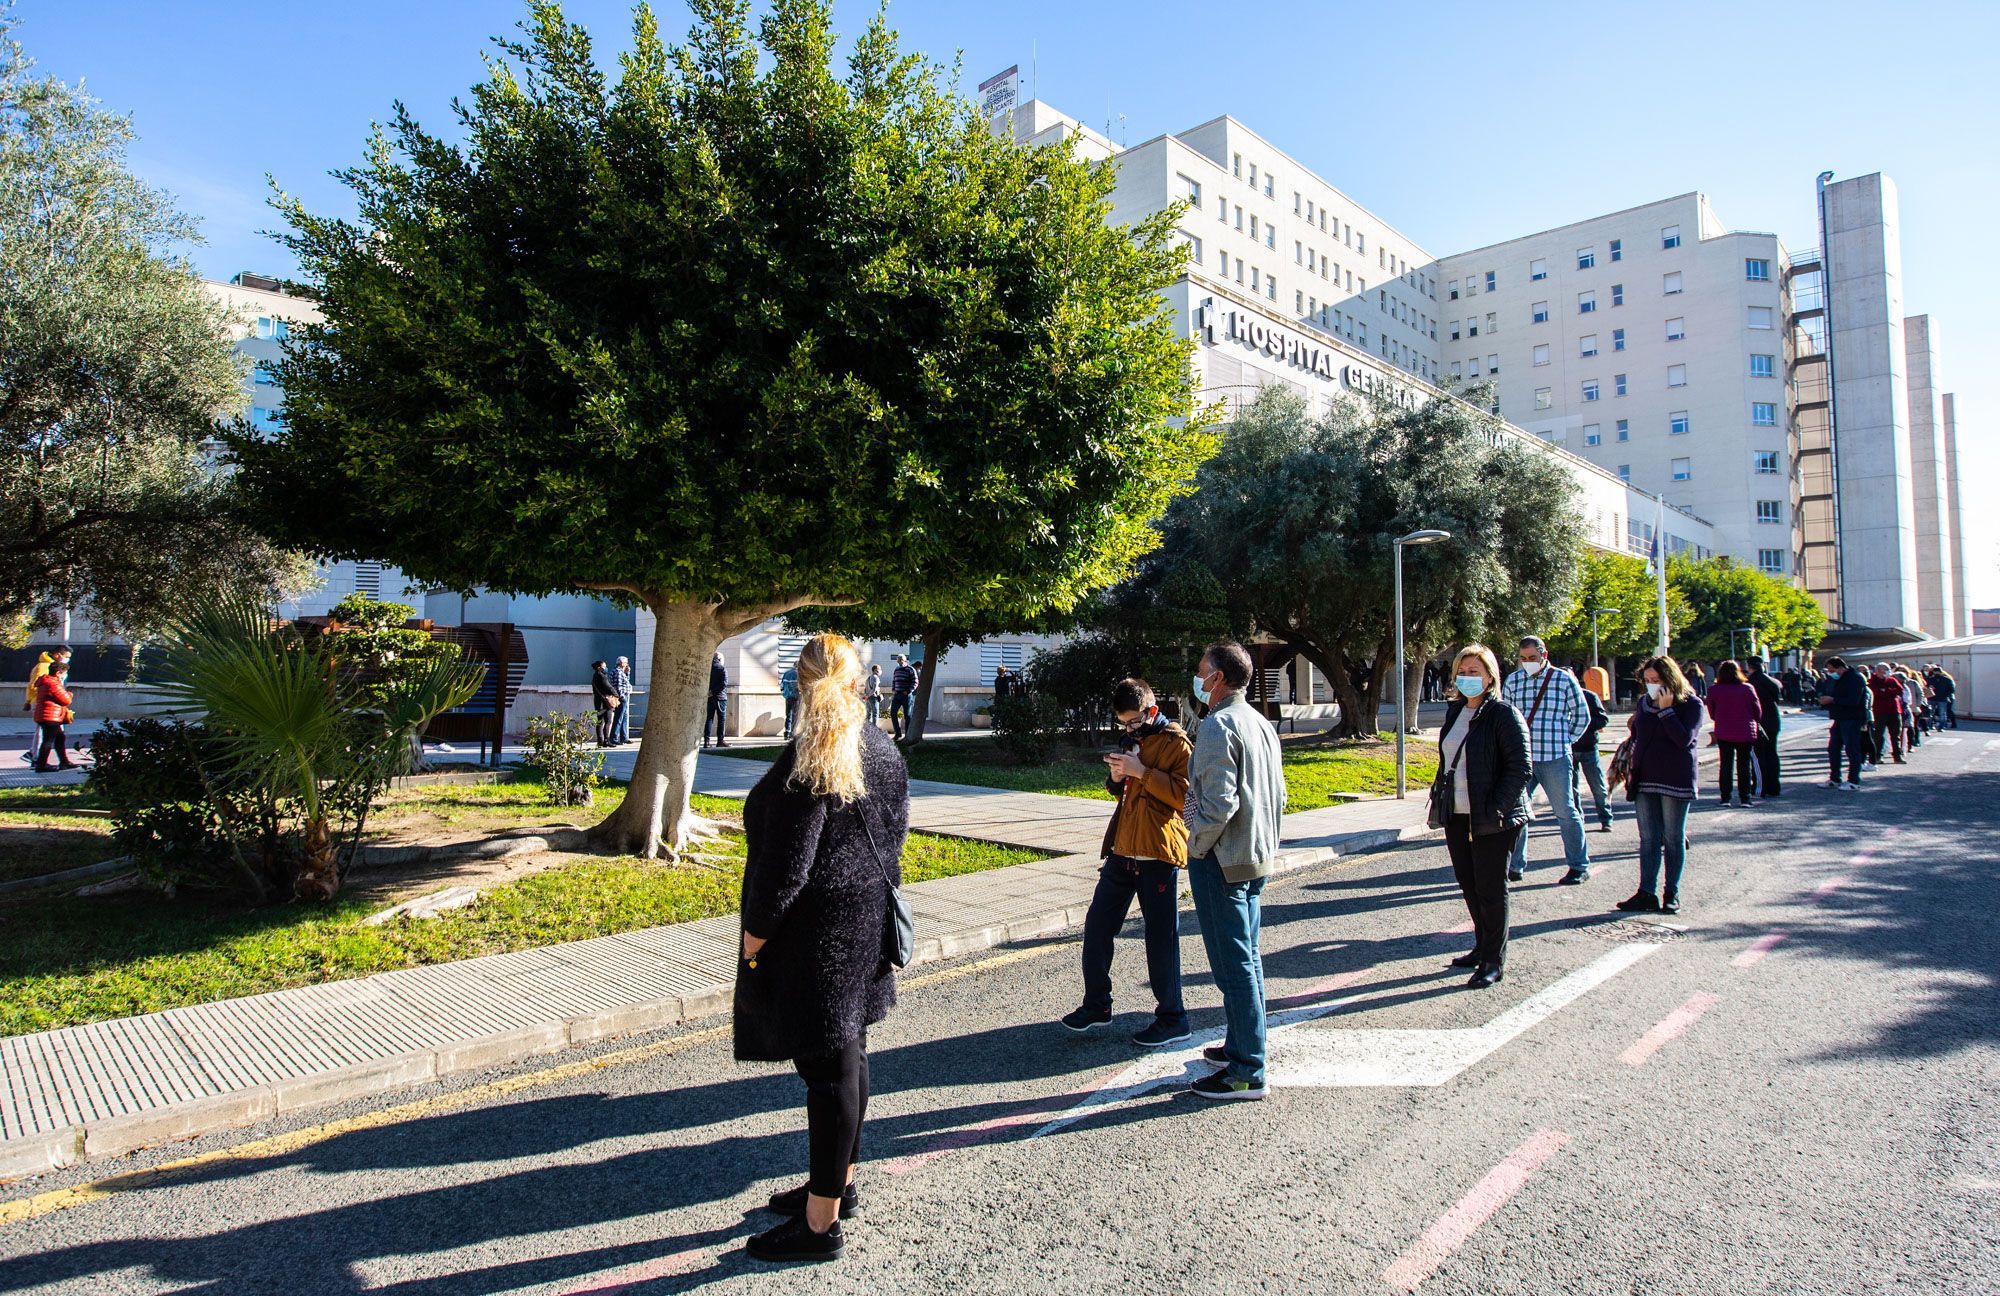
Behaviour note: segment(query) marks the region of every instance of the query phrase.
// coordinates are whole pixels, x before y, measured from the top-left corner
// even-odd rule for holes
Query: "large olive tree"
[[[803,605],[867,602],[883,612],[947,616],[970,600],[1036,611],[1108,583],[1153,541],[1152,523],[1210,446],[1196,415],[1188,353],[1156,295],[1182,262],[1168,214],[1127,230],[1107,223],[1110,169],[994,134],[932,64],[902,53],[878,17],[836,76],[828,9],[812,0],[776,0],[753,30],[747,0],[698,0],[688,43],[668,48],[643,5],[615,80],[598,71],[587,35],[542,1],[459,111],[459,143],[426,131],[399,108],[363,165],[341,174],[359,201],[359,223],[318,216],[287,202],[291,244],[322,297],[327,325],[306,331],[283,366],[289,429],[280,437],[236,441],[241,473],[272,529],[322,552],[387,557],[422,581],[523,592],[592,588],[644,604],[657,616],[649,710],[628,799],[596,832],[601,847],[650,854],[683,846],[708,659],[722,639]]]

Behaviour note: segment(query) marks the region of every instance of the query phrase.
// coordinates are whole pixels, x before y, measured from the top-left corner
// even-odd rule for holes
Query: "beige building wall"
[[[1973,635],[1973,610],[1967,588],[1967,566],[1964,548],[1964,518],[1961,495],[1961,478],[1956,421],[1955,394],[1947,392],[1940,395],[1941,442],[1945,463],[1946,504],[1944,509],[1949,545],[1953,619],[1950,637]]]
[[[1907,316],[1903,322],[1909,409],[1909,431],[1919,629],[1935,638],[1950,637],[1957,622],[1952,565],[1949,489],[1940,396],[1935,377],[1937,341],[1933,323],[1927,315]]]

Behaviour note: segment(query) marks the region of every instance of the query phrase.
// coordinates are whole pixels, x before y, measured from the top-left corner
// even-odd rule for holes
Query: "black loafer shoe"
[[[1504,972],[1499,966],[1487,965],[1480,968],[1466,983],[1466,987],[1478,989],[1489,988],[1504,979]]]
[[[1507,877],[1510,882],[1518,882],[1523,880],[1524,876],[1523,871],[1510,869],[1507,874]]]
[[[1475,953],[1468,953],[1453,958],[1448,965],[1453,968],[1474,968],[1479,965],[1479,961]]]
[[[744,1251],[752,1258],[770,1262],[825,1262],[839,1259],[845,1250],[841,1226],[837,1220],[823,1233],[813,1233],[802,1216],[789,1219],[764,1233],[756,1235],[747,1240]]]
[[[1589,870],[1577,870],[1573,869],[1557,880],[1559,885],[1572,886],[1581,884],[1589,880],[1590,876]]]
[[[1615,907],[1619,910],[1629,912],[1658,912],[1661,907],[1659,899],[1653,893],[1641,891],[1626,899],[1617,903]]]
[[[803,1185],[775,1194],[770,1198],[768,1209],[774,1213],[790,1217],[802,1217],[806,1212],[808,1185]],[[838,1218],[849,1219],[858,1214],[858,1196],[854,1186],[851,1182],[843,1189]]]

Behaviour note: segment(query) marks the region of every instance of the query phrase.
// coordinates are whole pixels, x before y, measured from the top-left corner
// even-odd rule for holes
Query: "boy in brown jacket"
[[[1111,1021],[1113,942],[1136,896],[1144,921],[1148,974],[1156,1001],[1155,1021],[1134,1035],[1134,1043],[1156,1048],[1190,1038],[1182,991],[1178,924],[1179,870],[1186,866],[1187,830],[1180,813],[1186,793],[1192,742],[1180,727],[1160,717],[1150,685],[1139,679],[1126,679],[1114,688],[1111,709],[1125,732],[1118,752],[1106,755],[1108,790],[1119,798],[1100,852],[1105,858],[1085,923],[1082,953],[1084,1004],[1060,1020],[1065,1028],[1080,1034]]]

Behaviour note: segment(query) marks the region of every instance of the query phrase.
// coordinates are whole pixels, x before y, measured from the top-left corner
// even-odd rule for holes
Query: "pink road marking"
[[[1779,929],[1767,933],[1732,960],[1733,967],[1746,968],[1751,967],[1760,961],[1776,946],[1787,938],[1789,932]]]
[[[1619,1060],[1630,1066],[1641,1065],[1663,1046],[1683,1034],[1713,1006],[1719,1001],[1719,997],[1706,991],[1695,994],[1651,1028],[1637,1041],[1621,1054]]]
[[[1895,825],[1884,827],[1883,834],[1886,837],[1892,837],[1901,834],[1904,830],[1903,826]]]
[[[1525,1185],[1530,1176],[1570,1140],[1566,1133],[1542,1128],[1528,1138],[1425,1231],[1418,1241],[1384,1271],[1384,1280],[1405,1291],[1413,1291]]]
[[[1844,885],[1849,880],[1841,876],[1836,876],[1821,883],[1811,894],[1810,899],[1814,901],[1822,900]]]
[[[1857,852],[1849,859],[1850,866],[1857,867],[1862,867],[1872,862],[1877,852],[1877,847],[1868,847]]]
[[[1340,974],[1328,980],[1313,985],[1296,993],[1267,1001],[1267,1010],[1284,1009],[1299,1006],[1327,996],[1361,979],[1370,972],[1372,968],[1362,968]]]
[[[1089,1096],[1125,1070],[1124,1066],[1099,1073],[1078,1089],[1025,1105],[1022,1110],[975,1125],[947,1132],[939,1136],[928,1149],[882,1163],[880,1167],[885,1173],[899,1175],[914,1171],[951,1152],[987,1141],[993,1135],[1021,1126],[1045,1123],[1052,1110],[1064,1109]]]
[[[701,1266],[702,1262],[713,1262],[716,1253],[708,1249],[697,1249],[677,1253],[639,1264],[601,1274],[584,1285],[564,1289],[560,1296],[601,1296],[624,1291],[635,1285],[687,1273]]]
[[[1436,934],[1441,937],[1473,933],[1475,929],[1475,923],[1469,919],[1460,924],[1443,930]]]

